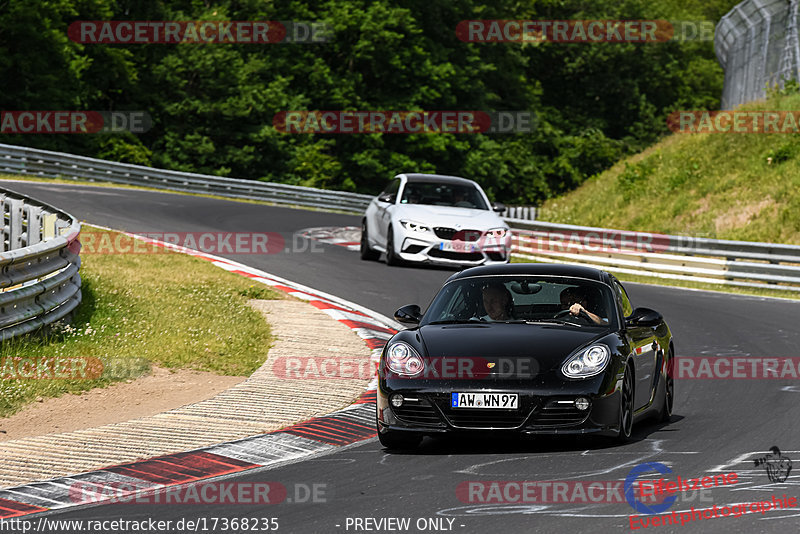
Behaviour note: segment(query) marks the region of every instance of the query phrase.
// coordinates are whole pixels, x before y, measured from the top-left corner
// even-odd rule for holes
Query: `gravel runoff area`
[[[0,442],[0,487],[14,486],[98,469],[109,466],[208,446],[271,431],[348,406],[366,389],[369,380],[364,378],[328,378],[290,379],[272,374],[273,363],[280,358],[333,357],[357,369],[370,359],[371,351],[359,336],[347,326],[305,302],[294,300],[256,300],[251,303],[270,323],[273,340],[266,362],[248,379],[208,399],[151,416],[79,430]]]

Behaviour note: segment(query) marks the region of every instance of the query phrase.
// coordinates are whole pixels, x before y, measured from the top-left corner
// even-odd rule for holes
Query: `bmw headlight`
[[[566,376],[572,378],[585,378],[597,375],[606,368],[610,360],[610,351],[606,345],[600,344],[596,344],[582,350],[565,362],[562,368],[562,373]]]
[[[406,376],[414,376],[422,372],[424,368],[424,362],[418,353],[409,345],[403,342],[397,342],[389,346],[386,352],[386,366],[393,372],[399,375]]]
[[[508,234],[509,230],[506,228],[494,228],[489,230],[486,234],[487,237],[492,238],[498,239],[499,238],[503,238]]]
[[[423,224],[412,221],[406,220],[401,220],[400,224],[406,229],[413,232],[425,233],[430,231],[431,229]]]

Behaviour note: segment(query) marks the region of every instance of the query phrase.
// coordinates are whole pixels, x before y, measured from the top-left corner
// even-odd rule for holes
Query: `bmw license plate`
[[[518,394],[486,393],[451,393],[451,408],[457,408],[500,409],[518,409]]]
[[[479,246],[477,244],[464,242],[454,241],[456,242],[451,241],[449,242],[440,242],[439,249],[443,251],[458,252],[474,252],[479,250]]]

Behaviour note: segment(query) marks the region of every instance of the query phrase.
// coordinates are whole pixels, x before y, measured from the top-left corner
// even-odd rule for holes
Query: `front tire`
[[[634,411],[634,392],[632,371],[629,366],[626,366],[624,376],[620,402],[619,425],[619,431],[616,440],[620,443],[624,443],[630,440],[632,434]]]
[[[360,256],[362,260],[377,260],[381,254],[379,252],[374,250],[369,246],[368,233],[366,221],[365,219],[362,223],[360,245]]]
[[[668,354],[667,369],[664,392],[664,397],[661,411],[659,417],[659,422],[669,422],[673,413],[674,397],[674,388],[673,367],[674,363],[673,356],[673,351],[671,347]]]
[[[382,446],[390,450],[413,450],[422,442],[422,436],[412,433],[406,433],[389,430],[380,431],[379,429],[378,434],[379,440]]]
[[[401,265],[402,261],[395,253],[394,244],[393,228],[390,225],[387,230],[386,260],[386,264],[389,266],[396,266]]]

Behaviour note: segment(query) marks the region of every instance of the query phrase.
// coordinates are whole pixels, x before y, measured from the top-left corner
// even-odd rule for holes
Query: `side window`
[[[394,203],[397,197],[397,195],[400,185],[400,178],[393,180],[381,194],[382,197],[387,195],[391,196],[391,202]]]
[[[614,288],[621,306],[623,314],[623,316],[628,317],[633,313],[633,309],[630,301],[625,290],[617,280],[614,280]]]

